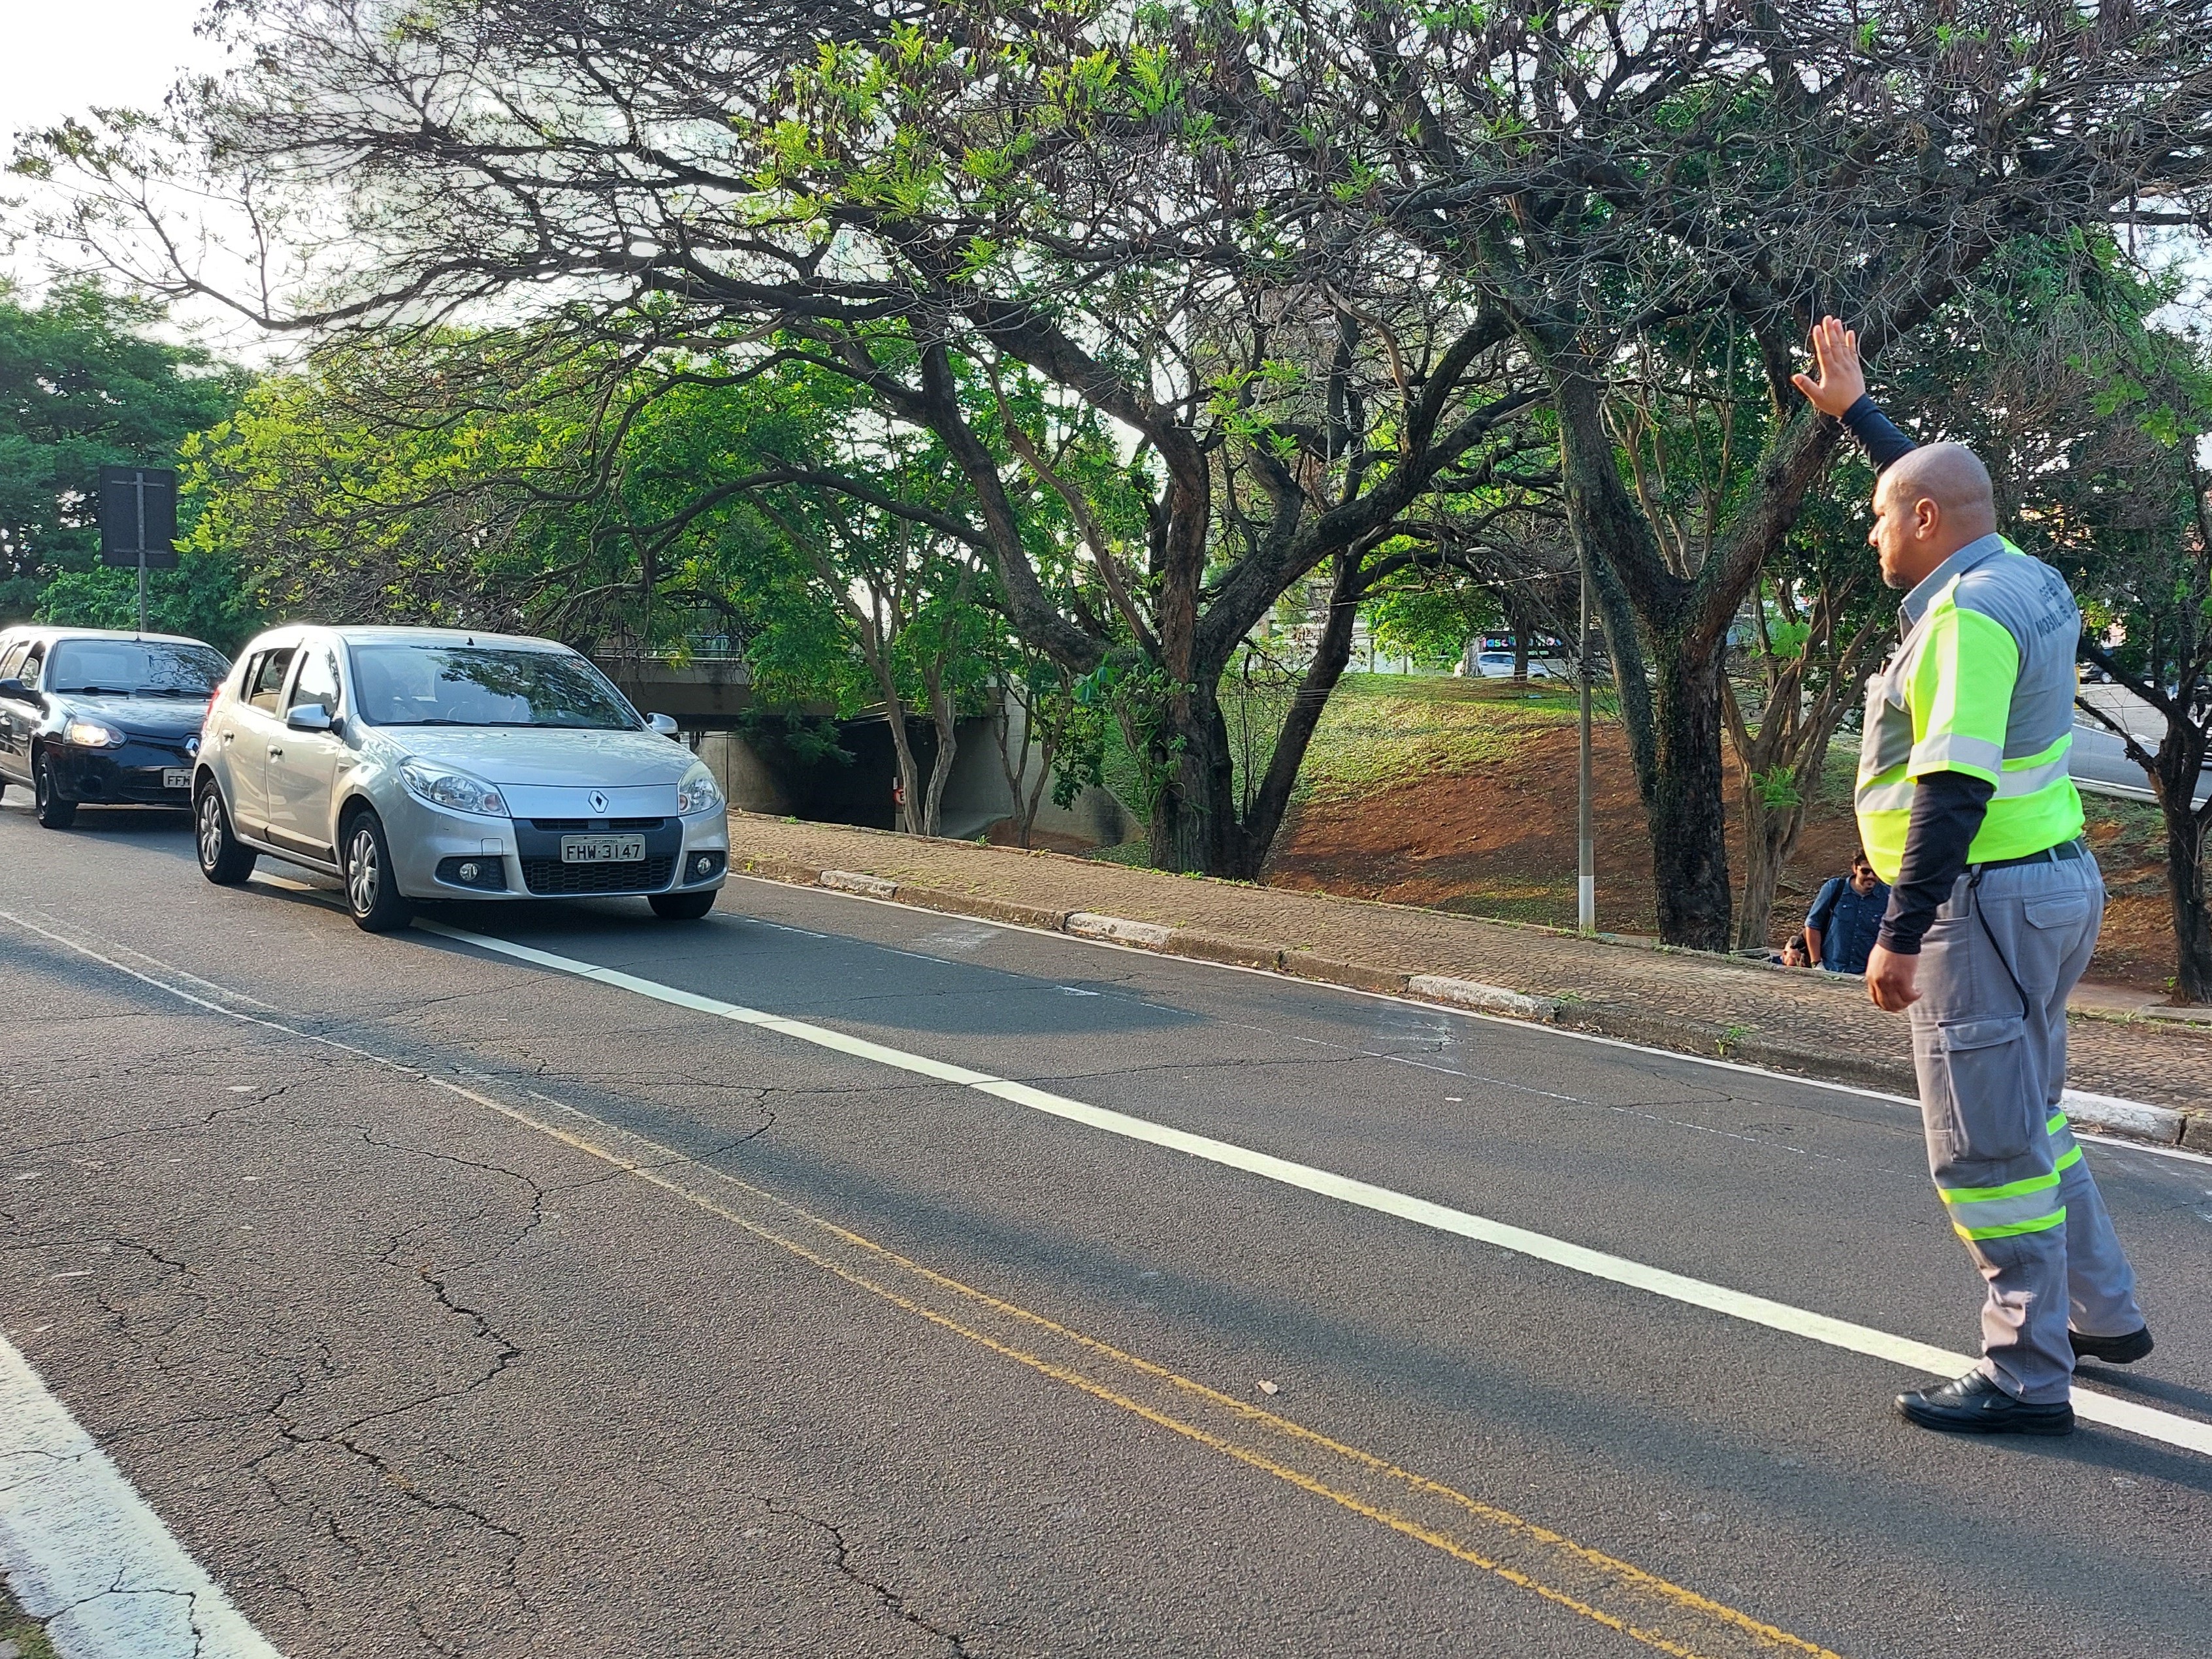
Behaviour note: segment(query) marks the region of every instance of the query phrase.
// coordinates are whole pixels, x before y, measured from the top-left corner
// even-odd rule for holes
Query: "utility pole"
[[[1595,891],[1595,859],[1592,798],[1592,693],[1589,644],[1590,620],[1590,586],[1587,568],[1582,574],[1580,634],[1577,644],[1579,700],[1577,931],[1586,934],[1596,932]]]

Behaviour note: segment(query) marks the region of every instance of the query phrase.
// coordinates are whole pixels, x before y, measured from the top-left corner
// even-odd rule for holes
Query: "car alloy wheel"
[[[210,781],[202,785],[196,808],[196,848],[202,872],[210,883],[228,886],[241,884],[253,872],[258,855],[238,842],[232,831],[218,787]]]
[[[377,839],[366,822],[357,825],[348,850],[346,882],[349,901],[356,917],[373,914],[380,896],[382,875]]]
[[[198,848],[204,870],[213,870],[221,860],[227,837],[222,818],[222,809],[214,789],[203,791],[199,806]]]
[[[397,890],[388,848],[380,822],[372,811],[363,811],[352,822],[344,836],[343,878],[349,908],[357,926],[366,932],[385,933],[405,927],[412,916],[413,906]]]

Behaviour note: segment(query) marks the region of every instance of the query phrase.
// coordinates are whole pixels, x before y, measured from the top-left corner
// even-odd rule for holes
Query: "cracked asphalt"
[[[181,822],[85,813],[72,833],[39,830],[12,792],[1,811],[0,1326],[243,1612],[287,1655],[1637,1655],[1652,1646],[1576,1608],[1575,1562],[1609,1557],[1739,1615],[1703,1652],[2179,1654],[2212,1650],[2212,1463],[2104,1430],[2018,1444],[1930,1437],[1887,1414],[1911,1374],[838,1053],[414,933],[362,936],[319,890],[201,882]],[[772,884],[736,881],[709,922],[670,926],[624,902],[441,912],[457,925],[966,1066],[1815,1310],[1955,1349],[1971,1342],[1979,1286],[1929,1192],[1914,1116],[1893,1103],[1421,1007]],[[2095,1379],[2167,1410],[2212,1417],[2212,1165],[2099,1146],[2090,1157],[2140,1268],[2160,1349],[2138,1371]],[[1521,1528],[1521,1558],[1446,1550],[1365,1486],[1411,1473]]]

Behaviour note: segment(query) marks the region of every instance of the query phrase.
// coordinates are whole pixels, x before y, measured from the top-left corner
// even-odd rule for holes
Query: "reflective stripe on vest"
[[[1936,594],[1887,666],[1869,687],[1861,767],[1853,800],[1863,845],[1877,875],[1892,883],[1899,878],[1917,778],[1939,771],[1959,772],[1994,785],[1994,792],[1967,855],[1975,863],[2032,854],[2075,838],[2084,828],[2081,800],[2070,775],[2071,715],[2054,735],[2039,715],[2033,733],[2011,730],[2022,665],[2020,644],[2003,623],[1957,602],[1958,576]],[[2041,691],[2056,697],[2057,665],[2046,649],[2033,680]],[[2005,758],[2006,744],[2051,738],[2034,753]],[[1998,559],[2026,557],[2007,543]]]

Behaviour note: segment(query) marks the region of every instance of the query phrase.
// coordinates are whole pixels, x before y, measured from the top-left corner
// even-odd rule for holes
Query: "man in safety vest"
[[[1999,535],[1988,473],[1969,449],[1952,442],[1916,447],[1868,398],[1855,335],[1829,316],[1813,332],[1819,374],[1794,377],[1804,396],[1859,438],[1877,468],[1870,535],[1887,586],[1904,592],[1901,644],[1869,688],[1855,804],[1864,851],[1893,891],[1865,975],[1875,1004],[1909,1016],[1930,1168],[1949,1219],[1987,1282],[1982,1362],[1965,1377],[1898,1396],[1898,1409],[1917,1425],[1950,1431],[2064,1434],[2073,1426],[2069,1379],[2077,1357],[2125,1364],[2150,1352],[2153,1340],[2136,1301],[2134,1273],[2062,1111],[2068,994],[2089,962],[2101,922],[2105,894],[2069,769],[2080,614],[2063,577]]]

